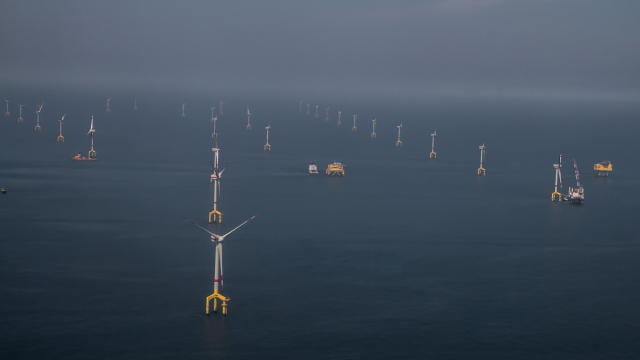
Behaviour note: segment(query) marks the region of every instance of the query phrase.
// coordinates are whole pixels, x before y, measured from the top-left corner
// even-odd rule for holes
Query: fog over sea
[[[640,104],[628,101],[461,98],[435,98],[412,102],[340,99],[232,96],[224,98],[224,115],[218,115],[220,95],[191,96],[65,91],[14,94],[24,102],[23,123],[17,123],[18,107],[11,102],[11,117],[0,117],[0,186],[8,191],[0,197],[0,354],[1,358],[362,359],[393,358],[484,359],[628,359],[640,357],[640,221]],[[229,236],[224,243],[224,295],[230,297],[228,315],[205,315],[205,298],[213,292],[214,245],[206,233],[182,219],[186,216],[216,233],[225,233],[258,212],[259,216]],[[224,214],[222,224],[206,224],[213,202],[212,170],[211,106],[216,106],[220,166],[228,165],[221,182],[220,211]],[[572,159],[577,162],[585,192],[584,206],[551,202],[556,162],[563,153],[563,193],[576,184]],[[90,144],[87,132],[94,114],[96,162],[73,162],[70,157],[80,151],[86,157]],[[345,178],[328,178],[323,172],[334,160],[345,164]],[[615,169],[609,178],[596,177],[593,164],[609,159]],[[44,102],[42,132],[35,132],[35,105]],[[486,145],[485,177],[476,176],[482,143]],[[436,159],[429,159],[432,132],[436,130]],[[62,143],[57,143],[59,117],[65,114]],[[246,105],[251,109],[252,130],[246,130]],[[319,176],[308,175],[309,162],[318,164]],[[402,122],[402,147],[396,147],[397,128]],[[268,124],[271,152],[263,151]],[[105,114],[105,101],[111,95],[110,114]],[[375,117],[377,139],[369,137]],[[342,111],[342,127],[337,127],[337,111]],[[357,113],[357,133],[350,130]],[[179,116],[184,102],[186,118]]]

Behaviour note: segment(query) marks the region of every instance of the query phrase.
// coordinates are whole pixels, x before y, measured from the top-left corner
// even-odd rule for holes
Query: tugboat
[[[77,161],[94,161],[98,160],[96,158],[88,157],[82,157],[81,153],[79,152],[78,154],[72,157],[72,160]]]
[[[583,204],[584,200],[584,190],[580,183],[579,178],[579,174],[577,166],[575,159],[574,160],[574,166],[576,179],[577,183],[577,187],[573,188],[569,187],[568,193],[564,200],[567,201],[571,204]]]
[[[329,164],[326,173],[329,176],[341,176],[341,177],[345,176],[344,170],[343,167],[345,166],[338,162],[334,162],[334,164]]]
[[[314,161],[313,163],[313,160],[309,166],[309,174],[312,175],[318,175],[317,167]]]

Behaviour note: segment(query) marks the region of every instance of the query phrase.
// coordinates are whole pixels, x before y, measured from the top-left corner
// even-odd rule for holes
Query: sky
[[[196,91],[229,91],[255,93],[372,95],[379,96],[427,96],[435,94],[458,96],[532,96],[640,99],[640,1],[541,0],[537,1],[506,0],[344,1],[73,1],[4,1],[0,1],[0,83],[4,86],[136,89],[190,89]]]

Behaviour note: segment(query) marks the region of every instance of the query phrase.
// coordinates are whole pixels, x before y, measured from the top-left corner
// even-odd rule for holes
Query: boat
[[[312,161],[310,165],[309,166],[309,174],[312,175],[317,175],[319,174],[317,170],[317,166],[316,166],[315,162]]]
[[[609,161],[603,161],[603,162],[596,164],[594,164],[594,170],[598,171],[598,176],[608,176],[609,172],[613,171],[611,162]]]
[[[345,166],[338,162],[334,162],[333,164],[328,165],[328,167],[326,170],[326,174],[329,176],[343,176],[345,175],[343,167]]]
[[[564,199],[564,201],[568,201],[571,204],[584,204],[584,189],[581,185],[579,178],[579,174],[577,166],[575,159],[574,160],[574,167],[577,184],[576,188],[569,187],[567,196]]]
[[[96,158],[88,157],[82,157],[81,153],[79,153],[71,158],[73,159],[71,160],[78,161],[94,161],[98,160]]]

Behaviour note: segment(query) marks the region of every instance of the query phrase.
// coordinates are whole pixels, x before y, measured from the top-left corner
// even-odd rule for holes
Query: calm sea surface
[[[0,185],[8,190],[0,199],[0,356],[4,358],[59,358],[372,359],[376,358],[527,359],[628,359],[640,357],[640,140],[640,105],[625,102],[478,100],[434,100],[421,103],[287,99],[225,98],[224,115],[218,115],[220,162],[225,166],[219,209],[224,213],[223,224],[207,225],[207,213],[212,210],[213,188],[210,181],[213,140],[210,110],[220,99],[136,96],[139,110],[133,111],[133,95],[70,93],[23,94],[23,123],[17,123],[18,107],[13,104],[10,117],[0,117]],[[258,212],[258,217],[227,238],[224,245],[225,295],[231,298],[228,316],[205,316],[205,299],[213,290],[214,247],[205,233],[182,219],[188,217],[217,233],[224,233]],[[550,202],[554,178],[553,165],[562,152],[564,191],[575,184],[571,159],[577,160],[586,197],[583,207]],[[97,162],[72,162],[71,154],[88,152],[91,114],[95,115]],[[335,160],[347,165],[345,178],[326,178],[324,168]],[[596,178],[592,164],[609,159],[615,168],[610,178]],[[478,177],[479,145],[486,144],[486,177]],[[35,104],[44,102],[42,132],[35,132]],[[66,112],[63,143],[57,143],[58,117]],[[311,102],[312,115],[298,113],[299,101]],[[431,134],[435,130],[437,159],[429,159]],[[311,177],[307,172],[310,161],[317,162],[321,176]],[[246,104],[251,108],[253,130],[246,130]],[[267,125],[271,125],[269,154],[263,151]],[[396,148],[397,127],[401,122],[403,147]],[[105,99],[111,95],[111,114],[105,114]],[[338,109],[342,111],[342,127],[336,127]],[[378,138],[370,137],[374,117]],[[324,122],[325,107],[330,107],[330,121]],[[358,132],[351,131],[356,112]],[[320,105],[319,118],[313,116],[316,104]],[[187,117],[179,117],[183,101]]]

